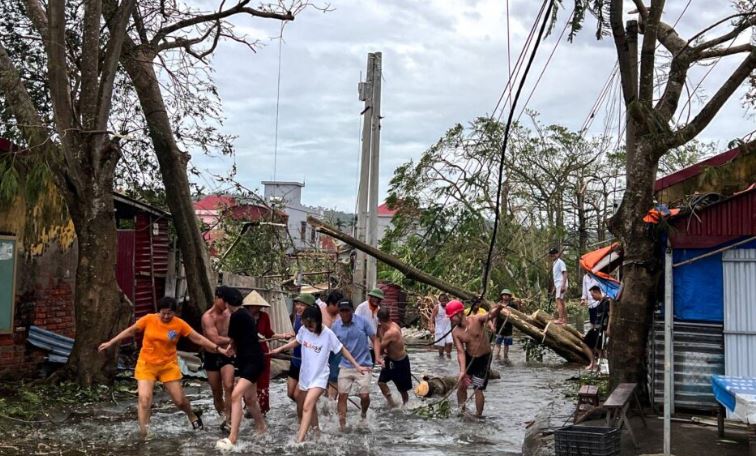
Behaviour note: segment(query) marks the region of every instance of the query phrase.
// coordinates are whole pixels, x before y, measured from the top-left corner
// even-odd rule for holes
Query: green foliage
[[[597,375],[593,373],[583,371],[578,375],[567,380],[567,387],[563,390],[566,398],[577,400],[580,387],[584,385],[598,386],[598,393],[600,398],[606,398],[609,394],[609,377]]]
[[[533,113],[534,130],[515,124],[505,158],[500,228],[497,235],[488,298],[493,300],[501,287],[513,289],[517,295],[535,298],[545,295],[548,289],[550,264],[544,254],[550,246],[560,245],[566,247],[565,258],[569,265],[576,265],[578,256],[589,240],[595,240],[600,230],[606,231],[605,222],[612,207],[608,200],[611,194],[607,189],[619,181],[617,168],[607,168],[608,162],[599,159],[609,143],[601,138],[589,139],[558,125],[541,125]],[[463,288],[476,291],[482,287],[481,278],[491,233],[498,179],[496,172],[501,155],[500,147],[503,137],[503,125],[486,118],[477,118],[467,129],[458,124],[451,128],[415,162],[411,161],[398,167],[390,183],[388,204],[399,211],[382,241],[381,248],[430,274]],[[427,287],[404,279],[391,268],[380,266],[379,277],[421,292],[429,291]],[[579,215],[577,194],[583,192],[583,216]],[[573,285],[578,283],[577,267],[570,267]]]
[[[449,399],[445,399],[425,405],[413,409],[414,413],[422,418],[431,419],[447,418],[451,416],[452,407]]]
[[[121,397],[130,396],[129,383],[118,382],[111,387],[102,386],[82,387],[74,383],[66,382],[57,384],[45,383],[4,382],[0,383],[0,391],[2,395],[0,399],[0,416],[20,420],[29,421],[47,417],[51,409],[59,407],[76,408],[102,402],[115,400],[116,396]]]
[[[228,217],[223,217],[218,228],[226,235],[215,245],[218,255],[229,252],[218,266],[219,270],[252,276],[260,276],[274,274],[288,274],[287,258],[286,253],[289,243],[282,232],[283,228],[269,225],[251,224],[245,230],[245,223]]]
[[[541,344],[530,338],[522,338],[521,342],[526,355],[526,362],[532,362],[543,363],[543,357],[547,349],[546,347]]]

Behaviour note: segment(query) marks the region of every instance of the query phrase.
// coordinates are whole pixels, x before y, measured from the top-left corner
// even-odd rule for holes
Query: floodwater
[[[578,373],[579,366],[567,367],[554,355],[546,355],[544,364],[526,365],[521,345],[517,341],[511,352],[512,366],[505,366],[494,360],[492,368],[501,372],[501,379],[489,381],[483,420],[453,416],[446,418],[423,418],[411,410],[436,399],[421,400],[412,394],[407,409],[389,410],[377,386],[378,370],[373,373],[372,400],[367,423],[360,423],[359,412],[352,404],[348,409],[348,427],[345,433],[339,432],[335,410],[329,415],[320,414],[321,435],[318,439],[300,444],[293,442],[297,426],[294,406],[286,396],[284,379],[273,379],[270,390],[272,408],[267,417],[269,432],[264,438],[255,436],[251,421],[243,420],[237,455],[384,455],[446,455],[519,454],[528,422],[552,400],[564,401],[562,390],[566,379]],[[162,456],[220,454],[214,447],[216,440],[223,437],[219,428],[220,420],[213,410],[211,395],[206,384],[191,379],[185,390],[194,406],[204,408],[205,431],[193,431],[184,415],[173,406],[165,395],[157,392],[151,423],[153,438],[145,443],[138,440],[136,427],[136,401],[103,404],[94,410],[71,415],[60,424],[44,423],[16,427],[5,421],[0,422],[0,454],[113,455],[125,456],[158,455]],[[412,349],[410,355],[414,374],[420,378],[423,374],[456,375],[458,370],[454,351],[450,360],[439,358],[435,351]],[[452,410],[456,410],[456,394],[450,395]],[[328,408],[325,399],[321,399],[319,411]],[[474,409],[474,402],[470,399],[467,410]]]

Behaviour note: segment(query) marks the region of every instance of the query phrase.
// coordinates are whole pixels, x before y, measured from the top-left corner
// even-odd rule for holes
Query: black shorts
[[[473,357],[468,353],[466,353],[467,366],[466,373],[471,377],[473,389],[480,390],[485,390],[488,382],[488,370],[490,363],[491,353],[488,353],[479,357]]]
[[[288,378],[291,378],[297,381],[299,381],[301,366],[297,366],[291,365],[290,366],[288,373]]]
[[[596,325],[598,320],[598,307],[592,307],[594,308],[589,308],[589,318],[590,322],[592,325]]]
[[[261,374],[264,369],[264,360],[261,358],[241,359],[237,358],[236,363],[237,369],[236,376],[246,379],[253,383],[256,383]]]
[[[220,371],[223,366],[228,365],[233,365],[235,361],[231,358],[221,354],[205,352],[203,366],[206,371],[211,372],[215,372]]]
[[[588,347],[592,349],[599,350],[603,350],[603,332],[596,329],[591,329],[584,336],[583,340]]]
[[[380,383],[387,383],[392,380],[400,392],[405,392],[412,389],[412,382],[410,362],[409,357],[405,356],[403,359],[396,361],[386,358],[384,359],[385,363],[385,367],[381,370],[378,381]]]

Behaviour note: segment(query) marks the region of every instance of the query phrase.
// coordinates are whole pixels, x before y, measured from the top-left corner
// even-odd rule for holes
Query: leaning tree
[[[78,259],[75,290],[75,317],[77,336],[68,366],[70,375],[82,384],[104,381],[113,371],[111,363],[97,353],[97,343],[128,321],[130,307],[121,297],[115,279],[115,238],[116,230],[112,192],[114,171],[121,155],[120,137],[109,130],[108,122],[111,110],[111,100],[124,38],[135,0],[122,0],[109,20],[112,34],[106,38],[101,35],[102,10],[99,1],[86,2],[71,12],[64,0],[52,0],[45,6],[37,0],[27,0],[22,11],[6,11],[2,14],[22,14],[32,22],[43,45],[47,79],[45,83],[48,97],[32,97],[27,89],[27,81],[35,76],[18,72],[18,58],[14,60],[0,40],[0,91],[6,112],[12,116],[29,153],[40,156],[47,166],[66,205],[75,229],[78,241]],[[40,99],[49,99],[50,106],[40,106]]]
[[[660,271],[660,263],[656,255],[657,243],[642,217],[654,206],[653,190],[660,159],[674,149],[689,143],[706,128],[724,106],[749,80],[753,85],[756,66],[756,2],[752,0],[735,0],[733,13],[687,38],[681,37],[674,26],[664,21],[665,0],[651,0],[648,6],[641,0],[633,0],[637,20],[623,21],[625,1],[621,0],[576,0],[573,24],[578,27],[587,11],[599,18],[598,37],[609,31],[614,41],[621,80],[622,93],[627,114],[626,187],[621,204],[609,222],[610,231],[621,241],[624,251],[623,274],[624,292],[612,318],[613,331],[609,357],[612,382],[640,381],[642,377],[645,348]],[[677,118],[689,71],[696,66],[727,57],[740,58],[740,62],[694,116],[685,122]]]

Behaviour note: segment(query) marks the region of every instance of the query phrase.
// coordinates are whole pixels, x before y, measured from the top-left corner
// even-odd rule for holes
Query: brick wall
[[[17,296],[14,318],[14,334],[0,334],[0,378],[36,377],[47,353],[26,343],[29,325],[36,325],[68,337],[74,337],[73,272],[75,272],[76,256],[75,248],[64,250],[51,248],[39,257],[19,259],[18,263],[16,289]]]

